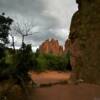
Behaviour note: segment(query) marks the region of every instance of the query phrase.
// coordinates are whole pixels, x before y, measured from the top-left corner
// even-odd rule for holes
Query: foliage
[[[13,20],[11,18],[7,17],[6,18],[3,12],[1,16],[0,14],[0,40],[2,43],[3,44],[9,43],[8,42],[8,38],[10,27],[11,23],[12,25]]]
[[[53,70],[63,71],[72,70],[71,67],[70,62],[69,58],[70,60],[69,55],[70,57],[69,52],[68,54],[60,56],[58,56],[50,54],[38,54],[38,56],[33,57],[37,60],[35,60],[36,64],[35,62],[36,65],[34,65],[34,70],[38,71]],[[37,56],[37,53],[36,54]]]
[[[36,59],[37,63],[37,66],[35,66],[36,70],[39,71],[43,71],[47,69],[47,61],[44,55],[40,54]]]
[[[6,50],[5,45],[6,44],[10,41],[8,41],[8,38],[10,27],[13,21],[11,18],[7,17],[6,18],[4,13],[3,12],[1,16],[0,14],[0,75],[4,73],[6,70],[4,69],[7,69],[9,65],[7,64],[5,60],[6,59],[5,48]]]
[[[19,49],[16,54],[15,57],[15,65],[16,67],[15,74],[19,76],[23,79],[25,80],[23,81],[27,81],[28,78],[29,80],[28,74],[29,68],[30,70],[33,65],[33,60],[32,62],[33,58],[32,52],[31,45],[24,45],[24,47]]]

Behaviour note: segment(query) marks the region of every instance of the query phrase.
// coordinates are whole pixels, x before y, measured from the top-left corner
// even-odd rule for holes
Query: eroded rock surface
[[[44,41],[40,46],[38,50],[38,52],[42,53],[43,54],[48,54],[61,55],[63,54],[63,47],[60,45],[59,44],[58,40],[52,39],[49,40],[49,39],[45,41]]]
[[[79,10],[73,15],[71,26],[70,29],[70,34],[69,38],[71,41],[70,49],[71,53],[71,63],[73,67],[74,70],[78,72],[78,77],[83,79],[87,82],[95,83],[99,83],[100,85],[100,78],[97,76],[100,76],[100,0],[76,0],[77,4],[78,2],[78,6]]]

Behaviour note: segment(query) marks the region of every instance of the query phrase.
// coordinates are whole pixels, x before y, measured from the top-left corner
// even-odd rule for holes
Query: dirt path
[[[33,92],[32,95],[32,100],[100,100],[100,86],[88,84],[82,83],[78,85],[71,85],[73,84],[67,85],[69,84],[63,85],[57,85],[49,87],[37,88],[33,89],[32,92]],[[46,72],[40,73],[40,74],[33,72],[31,73],[31,77],[36,83],[41,84],[48,83],[46,84],[51,83],[52,83],[64,80],[68,80],[70,78],[71,74],[72,73],[67,72],[69,73],[65,72],[67,73],[62,72],[58,72],[52,71],[53,72],[48,71]]]
[[[100,86],[93,85],[87,84],[81,84],[79,85],[58,85],[46,88],[37,88],[33,90],[32,99],[33,100],[100,100]]]
[[[31,89],[29,93],[30,100],[100,100],[100,86],[96,85],[87,84],[83,83],[81,83],[77,85],[72,84],[56,85],[55,85],[47,87],[45,87],[31,88]],[[32,79],[36,81],[34,82],[37,82],[37,84],[41,84],[53,82],[57,82],[62,80],[69,79],[71,74],[71,73],[55,72],[56,71],[48,72],[49,71],[41,73],[40,74],[33,72],[30,74]],[[24,96],[20,95],[16,96],[16,93],[12,92],[12,93],[8,95],[10,96],[8,100],[26,100]],[[22,91],[18,92],[19,93]],[[15,96],[13,96],[14,94]]]
[[[71,74],[70,72],[61,72],[51,71],[47,71],[45,72],[40,73],[32,72],[31,71],[30,75],[32,79],[33,80],[38,84],[44,84],[45,82],[45,84],[59,82],[59,81],[68,80],[70,78]]]

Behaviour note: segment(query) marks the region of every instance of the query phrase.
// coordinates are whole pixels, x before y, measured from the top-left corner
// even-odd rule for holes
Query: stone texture
[[[77,72],[79,78],[83,78],[86,82],[95,83],[96,83],[100,84],[100,78],[97,76],[100,76],[100,0],[76,0],[77,4],[78,2],[78,7],[79,9],[73,16],[70,29],[70,33],[69,38],[71,41],[70,49],[71,55],[71,63],[73,67],[73,70]]]
[[[65,45],[64,48],[65,46],[64,51],[65,54],[68,53],[69,49],[70,51],[70,40],[68,38],[65,42]]]
[[[58,55],[62,55],[63,53],[63,47],[59,45],[59,44],[58,40],[53,39],[49,39],[45,41],[40,45],[40,46],[38,50],[38,52],[45,54],[51,54]]]

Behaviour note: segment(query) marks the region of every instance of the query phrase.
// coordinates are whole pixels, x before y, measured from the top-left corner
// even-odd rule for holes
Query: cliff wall
[[[76,0],[76,1],[78,4],[78,9],[79,9],[73,16],[70,28],[70,33],[69,38],[71,41],[70,49],[71,55],[71,63],[73,67],[73,69],[77,74],[77,78],[82,78],[84,81],[92,83],[96,83],[100,84],[100,78],[97,76],[100,76],[100,0]]]

